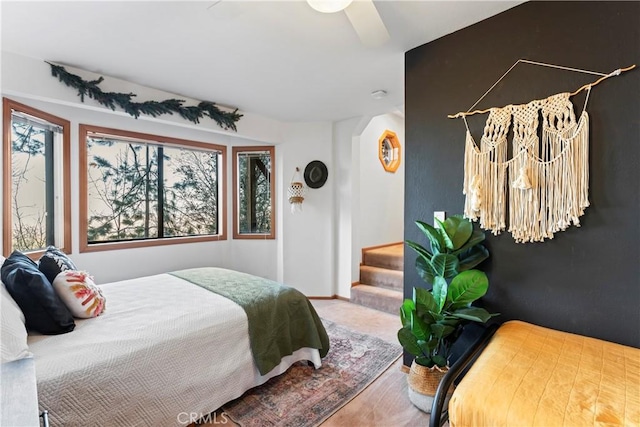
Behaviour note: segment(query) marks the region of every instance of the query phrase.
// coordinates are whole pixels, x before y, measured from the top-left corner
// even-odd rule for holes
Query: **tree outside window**
[[[263,146],[259,147],[233,147],[234,169],[234,239],[275,239],[275,230],[274,191],[275,185],[274,162],[274,146]]]
[[[116,130],[98,128],[82,125],[82,133],[85,142],[81,160],[85,162],[81,178],[85,182],[80,194],[87,196],[82,204],[84,223],[81,227],[82,250],[89,251],[134,246],[177,243],[187,240],[216,240],[224,238],[224,193],[223,189],[224,169],[224,147],[208,144]]]
[[[69,226],[70,219],[69,134],[70,125],[68,121],[5,98],[3,102],[4,149],[3,228],[3,251],[6,256],[13,250],[25,252],[36,259],[49,244],[60,247],[66,252],[71,253],[70,231]]]

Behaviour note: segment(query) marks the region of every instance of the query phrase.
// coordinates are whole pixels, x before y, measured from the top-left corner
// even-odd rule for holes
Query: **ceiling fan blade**
[[[391,38],[372,0],[362,0],[358,1],[354,1],[344,10],[359,37],[364,45],[370,47],[375,47],[383,44]]]

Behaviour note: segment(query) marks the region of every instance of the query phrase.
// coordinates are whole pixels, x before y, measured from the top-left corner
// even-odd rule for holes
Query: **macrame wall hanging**
[[[518,243],[537,242],[553,238],[554,233],[564,230],[571,225],[579,226],[585,208],[589,206],[589,118],[586,108],[591,88],[606,79],[632,69],[635,65],[606,74],[520,59],[467,111],[448,116],[450,118],[463,118],[466,128],[463,193],[465,197],[464,215],[471,220],[479,221],[481,227],[496,235],[507,229]],[[584,86],[572,93],[561,93],[525,104],[471,111],[513,68],[521,62],[572,71],[601,75],[598,80]],[[465,116],[489,112],[479,146],[472,136]],[[576,117],[570,97],[584,90],[587,92],[584,106],[580,115]],[[511,127],[513,131],[510,159],[507,136]]]

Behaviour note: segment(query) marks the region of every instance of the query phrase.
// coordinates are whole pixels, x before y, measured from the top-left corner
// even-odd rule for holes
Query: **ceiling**
[[[75,67],[188,97],[217,103],[282,121],[332,121],[364,115],[374,115],[403,110],[404,96],[404,52],[517,5],[522,1],[375,1],[375,5],[390,35],[390,41],[373,49],[362,44],[344,12],[324,14],[315,11],[304,1],[213,1],[64,1],[1,1],[1,50]],[[388,94],[384,99],[372,99],[371,91],[386,90]]]

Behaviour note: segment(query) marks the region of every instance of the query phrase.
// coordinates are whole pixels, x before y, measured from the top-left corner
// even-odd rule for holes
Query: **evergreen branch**
[[[100,104],[113,110],[119,107],[129,114],[137,119],[142,114],[156,117],[165,114],[177,113],[183,118],[192,122],[198,124],[201,118],[208,117],[214,120],[222,129],[237,131],[236,123],[242,116],[236,108],[233,112],[222,111],[214,102],[202,101],[196,106],[183,106],[184,100],[174,99],[158,101],[135,102],[131,100],[137,94],[129,93],[103,92],[98,85],[103,81],[103,77],[90,81],[84,80],[79,76],[70,73],[63,67],[47,62],[51,67],[52,76],[57,78],[67,86],[77,89],[82,103],[86,97],[96,100]]]

